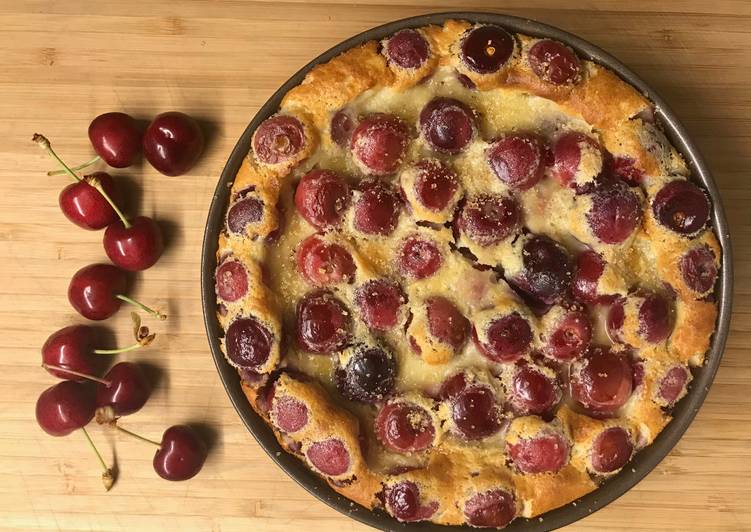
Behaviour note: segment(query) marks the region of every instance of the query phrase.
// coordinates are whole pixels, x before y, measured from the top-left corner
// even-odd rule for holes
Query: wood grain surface
[[[462,2],[402,0],[343,1],[173,2],[142,0],[93,2],[0,0],[0,361],[0,529],[133,530],[353,531],[368,529],[316,501],[275,466],[241,424],[218,379],[204,333],[199,296],[199,256],[205,218],[216,180],[234,143],[258,108],[282,82],[313,57],[354,33],[391,20],[431,12],[464,9],[502,12],[537,19],[574,33],[610,51],[657,89],[677,112],[706,157],[720,188],[731,229],[735,254],[735,300],[733,322],[722,366],[702,410],[678,446],[642,483],[607,508],[571,526],[570,530],[751,530],[751,440],[751,217],[751,2],[741,0],[607,1],[518,0]],[[146,121],[158,112],[176,109],[201,118],[210,138],[204,157],[188,177],[165,178],[146,165],[113,172],[128,192],[127,212],[154,216],[164,227],[169,247],[158,265],[138,276],[133,294],[169,312],[169,321],[151,324],[158,335],[155,345],[126,357],[150,364],[150,377],[159,382],[145,408],[122,424],[155,439],[170,423],[198,423],[213,447],[203,472],[191,482],[171,483],[159,479],[151,469],[152,448],[93,426],[91,433],[109,461],[116,460],[121,476],[111,493],[102,492],[98,465],[79,431],[61,439],[45,436],[33,418],[37,395],[55,381],[39,368],[41,343],[58,327],[85,321],[70,308],[65,294],[71,274],[88,263],[105,261],[100,233],[77,229],[62,216],[56,199],[67,178],[45,176],[52,163],[29,139],[34,132],[45,133],[68,162],[81,162],[93,155],[85,132],[92,117],[119,109]],[[122,344],[128,340],[128,312],[122,312],[106,323]]]

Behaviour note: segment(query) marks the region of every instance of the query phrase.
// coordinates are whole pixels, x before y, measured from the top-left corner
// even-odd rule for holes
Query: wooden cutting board
[[[217,377],[204,333],[199,296],[199,253],[205,218],[216,180],[234,143],[258,108],[284,80],[316,55],[354,33],[388,21],[422,13],[462,9],[496,11],[533,18],[566,29],[612,52],[658,90],[678,113],[706,157],[721,190],[734,241],[736,278],[735,311],[724,361],[704,407],[682,441],[654,472],[616,503],[570,527],[574,530],[751,530],[751,440],[751,174],[751,3],[742,0],[618,1],[523,0],[459,2],[403,0],[331,1],[185,2],[181,3],[140,0],[97,2],[0,0],[0,330],[0,529],[322,531],[367,529],[315,500],[275,467],[240,423]],[[169,312],[170,320],[152,325],[158,336],[154,346],[126,357],[150,364],[158,384],[148,405],[122,425],[157,439],[169,423],[201,422],[213,448],[203,472],[192,481],[175,484],[158,479],[151,469],[152,448],[93,427],[92,434],[109,461],[116,459],[121,477],[111,493],[102,492],[97,464],[80,433],[57,439],[46,436],[34,422],[34,400],[54,380],[39,368],[39,349],[48,334],[60,327],[82,321],[67,304],[66,289],[70,276],[81,266],[104,259],[100,233],[82,231],[63,218],[56,199],[67,178],[45,176],[52,163],[29,139],[34,131],[48,135],[67,162],[80,163],[93,155],[86,134],[90,119],[103,112],[121,110],[143,119],[173,108],[201,118],[211,135],[201,163],[187,176],[168,179],[146,166],[113,172],[129,194],[128,210],[156,217],[165,229],[169,247],[159,264],[139,276],[133,294]],[[129,328],[126,311],[106,323],[124,344]]]

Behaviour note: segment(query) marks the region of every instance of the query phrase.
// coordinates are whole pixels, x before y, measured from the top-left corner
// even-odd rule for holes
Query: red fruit
[[[204,139],[202,131],[197,121],[184,113],[172,111],[160,114],[150,123],[143,137],[143,149],[144,155],[151,165],[162,174],[169,176],[177,176],[187,173],[195,164],[203,151]]]
[[[543,175],[544,169],[543,155],[545,150],[544,141],[535,135],[527,134],[516,134],[503,137],[493,142],[489,147],[486,153],[488,163],[491,169],[500,180],[510,187],[517,190],[527,190],[539,182]]]
[[[417,172],[414,182],[414,192],[417,199],[424,207],[435,212],[441,212],[451,204],[458,190],[458,180],[455,172],[442,162],[435,160],[427,159],[414,164]]]
[[[192,478],[200,471],[205,461],[207,454],[206,446],[189,427],[182,425],[176,425],[168,428],[163,434],[159,450],[155,454],[153,461],[153,467],[159,476],[169,481],[180,481]]]
[[[485,247],[499,243],[514,233],[519,227],[521,219],[521,214],[519,205],[512,197],[499,195],[480,195],[469,199],[464,205],[456,221],[457,229],[478,245]]]
[[[401,199],[398,193],[391,186],[380,180],[364,180],[359,186],[360,194],[354,205],[354,226],[357,230],[367,234],[387,236],[393,232],[397,225],[401,208]]]
[[[633,452],[633,444],[628,432],[624,429],[619,427],[611,427],[601,432],[594,440],[591,453],[591,461],[593,470],[598,473],[612,473],[622,468],[630,459]]]
[[[485,492],[473,494],[465,503],[464,508],[464,515],[468,524],[475,527],[484,528],[501,528],[505,526],[514,519],[516,512],[516,507],[514,496],[506,490],[500,489],[493,489]]]
[[[599,417],[611,415],[624,405],[631,395],[633,388],[633,367],[629,358],[625,355],[616,354],[604,347],[595,346],[590,348],[581,360],[575,362],[571,369],[571,397],[589,413]]]
[[[433,241],[417,237],[409,237],[404,242],[398,251],[397,258],[397,265],[402,275],[418,280],[428,277],[436,273],[443,263],[443,259],[440,251],[437,246]]]
[[[570,361],[580,356],[589,346],[592,336],[592,329],[591,324],[587,316],[583,312],[577,311],[571,311],[562,317],[548,337],[545,349],[546,354],[558,360],[565,361]]]
[[[151,388],[145,376],[138,365],[128,362],[120,362],[112,367],[103,378],[108,384],[97,383],[96,390],[96,408],[111,408],[114,416],[118,417],[128,415],[136,412],[144,406],[151,392]]]
[[[226,355],[231,364],[239,368],[253,369],[264,365],[269,358],[274,341],[274,337],[270,330],[255,317],[238,317],[227,329],[225,337]]]
[[[671,309],[670,305],[666,299],[659,295],[655,294],[646,294],[641,303],[638,314],[638,334],[649,343],[658,343],[667,338],[672,330]]]
[[[97,374],[99,365],[93,353],[94,347],[93,328],[82,325],[75,325],[66,327],[55,332],[47,339],[41,350],[43,364],[65,368],[88,375]],[[77,377],[67,372],[47,367],[48,372],[57,378],[84,381],[83,377]]]
[[[528,59],[533,72],[543,80],[556,85],[561,85],[574,83],[578,77],[580,69],[580,63],[575,53],[565,45],[557,41],[544,39],[535,43],[529,50]]]
[[[453,303],[444,297],[437,296],[426,299],[426,310],[429,333],[440,341],[449,345],[457,351],[462,347],[466,340],[470,330],[470,323]]]
[[[103,243],[106,254],[115,265],[129,271],[142,271],[154,265],[160,257],[164,249],[162,233],[158,225],[150,218],[143,216],[137,216],[130,221],[130,227],[125,227],[120,219],[108,226],[104,234]]]
[[[431,446],[435,437],[435,430],[431,416],[423,407],[404,401],[397,400],[387,403],[379,412],[375,420],[376,437],[389,449],[396,452],[403,453],[422,451]]]
[[[385,505],[388,512],[398,520],[402,522],[412,522],[421,521],[429,519],[434,515],[438,508],[438,501],[432,501],[427,504],[423,504],[421,500],[419,487],[413,482],[409,481],[403,481],[394,485],[387,487],[385,491]]]
[[[355,120],[346,109],[341,109],[333,115],[330,126],[330,134],[333,141],[341,147],[348,147],[350,143],[353,132],[356,126]]]
[[[328,242],[316,235],[311,235],[300,243],[296,256],[297,269],[306,280],[315,286],[324,286],[346,282],[353,282],[356,270],[356,266],[352,257],[348,250],[337,244]]]
[[[303,125],[296,117],[284,115],[275,115],[263,121],[258,127],[253,135],[252,146],[257,159],[262,163],[270,165],[283,163],[288,161],[298,154],[305,144],[305,134]]]
[[[611,302],[615,296],[598,294],[598,282],[604,271],[605,266],[605,262],[599,254],[592,250],[588,249],[579,254],[571,285],[571,291],[574,298],[584,303],[598,303],[602,304]]]
[[[350,197],[349,187],[341,176],[331,171],[315,169],[305,174],[298,185],[295,194],[295,204],[299,213],[313,226],[320,229],[325,229],[338,224],[342,219],[345,211],[349,205]]]
[[[325,290],[319,290],[307,293],[297,304],[297,337],[299,345],[305,350],[315,353],[328,353],[342,350],[350,341],[351,315],[343,303],[330,292]]]
[[[396,283],[387,279],[377,279],[368,281],[356,290],[355,303],[363,320],[369,328],[379,331],[387,331],[396,326],[399,320],[399,312],[406,299],[401,287]]]
[[[522,438],[515,444],[507,444],[508,453],[515,467],[522,473],[532,474],[549,472],[554,473],[558,471],[568,463],[570,447],[569,443],[563,435],[555,432],[541,434],[531,438]]]
[[[306,454],[311,464],[323,474],[331,476],[336,476],[344,474],[349,470],[350,464],[350,456],[346,447],[342,441],[337,439],[329,439],[322,441],[313,443],[308,449]]]
[[[248,274],[246,269],[238,260],[227,259],[217,268],[215,276],[215,290],[218,297],[227,302],[233,302],[239,300],[247,294],[249,283]]]
[[[576,187],[575,178],[580,169],[584,150],[595,150],[601,153],[601,149],[597,141],[582,133],[573,131],[569,131],[558,137],[553,147],[553,157],[554,161],[552,171],[554,176],[562,186],[569,186]]]
[[[344,367],[337,368],[334,374],[334,380],[337,388],[344,397],[352,401],[367,403],[375,403],[384,399],[394,388],[397,370],[396,359],[392,354],[379,347],[361,345],[356,348]]]
[[[227,227],[229,231],[235,234],[242,234],[246,232],[247,226],[260,222],[264,214],[264,202],[253,195],[249,195],[237,200],[230,206],[227,212]]]
[[[430,146],[440,152],[451,154],[456,154],[462,151],[472,140],[475,130],[474,115],[470,108],[462,102],[453,98],[437,97],[426,104],[419,116],[419,125],[422,136]]]
[[[705,227],[709,220],[710,210],[710,203],[704,191],[689,181],[683,180],[675,180],[665,185],[656,195],[653,201],[652,207],[655,217],[660,224],[680,235],[687,236],[692,236],[697,234]]]
[[[93,396],[85,384],[72,381],[62,381],[44,391],[39,397],[36,404],[36,418],[39,425],[47,433],[56,437],[64,436],[87,425],[93,418],[95,410]]]
[[[91,123],[88,130],[88,136],[96,153],[111,167],[120,168],[128,167],[135,162],[141,151],[142,134],[135,119],[125,113],[111,112],[97,116]]]
[[[384,53],[389,62],[405,69],[416,69],[420,67],[427,61],[429,54],[429,45],[421,33],[413,29],[404,29],[391,36],[386,42],[384,48]]]
[[[547,305],[552,305],[561,299],[569,287],[573,274],[573,270],[570,257],[566,249],[556,242],[546,236],[540,235],[530,235],[524,242],[522,250],[522,271],[513,281],[520,288],[536,299]]]
[[[126,273],[115,266],[104,264],[94,264],[85,267],[76,272],[72,278],[68,290],[68,299],[75,310],[84,317],[91,320],[104,320],[111,316],[120,308],[121,302],[116,296],[125,293],[127,286]]]
[[[480,340],[475,329],[473,337],[477,346],[481,353],[491,360],[497,362],[513,362],[522,356],[530,346],[532,339],[532,331],[528,321],[517,313],[513,313],[493,319],[487,326],[485,330],[485,341]]]
[[[680,258],[679,267],[684,281],[689,288],[698,294],[702,294],[711,291],[717,279],[718,270],[716,265],[714,252],[708,246],[704,245],[689,250]]]
[[[479,385],[470,385],[460,391],[450,400],[451,408],[451,416],[459,436],[469,440],[479,440],[495,433],[501,428],[500,414],[496,399],[492,391],[487,387]]]
[[[61,192],[59,198],[59,205],[64,215],[72,222],[82,228],[92,230],[98,230],[106,227],[118,219],[117,214],[101,193],[84,179],[66,186]],[[111,176],[104,172],[96,172],[91,176],[99,181],[107,194],[117,205],[120,201],[120,195]]]
[[[512,36],[502,28],[492,25],[486,25],[473,28],[464,35],[460,44],[460,57],[469,70],[482,74],[488,74],[498,71],[510,58],[514,50],[514,41]]]
[[[286,433],[293,433],[299,431],[308,423],[309,413],[307,406],[299,400],[287,395],[274,398],[272,415],[275,417],[277,426]]]
[[[405,123],[394,115],[377,113],[364,118],[355,129],[351,141],[351,150],[355,159],[365,172],[374,175],[386,175],[394,172],[402,161],[409,141],[409,132]]]
[[[587,222],[594,235],[602,242],[608,244],[618,244],[627,239],[641,222],[642,214],[642,209],[639,198],[622,180],[610,180],[597,185],[591,196],[591,206],[586,215]]]
[[[518,366],[513,376],[510,395],[513,408],[518,415],[541,415],[549,413],[560,401],[562,394],[559,384],[532,365]]]
[[[691,376],[689,370],[684,366],[674,366],[667,371],[660,381],[657,393],[658,397],[671,406],[680,399],[685,392],[687,384]]]

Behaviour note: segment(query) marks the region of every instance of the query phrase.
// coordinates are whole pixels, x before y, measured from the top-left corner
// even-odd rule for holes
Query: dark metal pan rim
[[[216,318],[216,299],[214,291],[217,239],[222,226],[231,183],[250,146],[251,135],[261,121],[276,112],[284,95],[301,81],[315,65],[326,62],[348,49],[370,40],[379,40],[401,29],[441,23],[448,19],[464,19],[472,22],[498,24],[513,32],[556,39],[567,44],[581,55],[609,68],[644,94],[655,104],[656,112],[668,138],[688,162],[694,179],[701,183],[711,196],[713,208],[713,226],[722,247],[722,264],[716,294],[719,304],[717,328],[704,366],[696,370],[690,391],[675,408],[672,420],[650,446],[639,452],[623,470],[594,491],[575,501],[532,519],[517,519],[505,530],[522,531],[550,530],[567,525],[600,509],[626,492],[644,477],[667,455],[689,426],[704,400],[720,363],[728,333],[732,302],[732,259],[729,233],[718,190],[707,166],[685,129],[661,97],[622,63],[601,49],[573,35],[554,27],[530,20],[506,15],[474,12],[449,12],[423,15],[399,20],[367,30],[336,45],[307,64],[282,85],[260,109],[245,130],[232,152],[218,182],[209,211],[203,242],[201,266],[201,286],[204,321],[214,362],[231,401],[247,428],[274,462],[310,493],[331,507],[361,522],[382,530],[431,530],[450,532],[477,530],[466,526],[444,526],[427,523],[401,524],[383,512],[367,510],[335,492],[320,478],[295,457],[285,452],[278,443],[272,431],[250,406],[240,387],[237,371],[226,362],[218,344],[222,331]]]

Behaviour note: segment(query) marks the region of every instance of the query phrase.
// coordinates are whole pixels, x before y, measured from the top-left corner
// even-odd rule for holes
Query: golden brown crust
[[[438,504],[431,521],[443,524],[464,524],[463,505],[472,494],[491,489],[504,489],[514,494],[518,514],[529,518],[565,504],[595,489],[590,453],[595,437],[608,427],[624,427],[637,446],[649,445],[670,419],[668,403],[659,396],[660,382],[671,368],[701,365],[713,333],[718,310],[710,290],[697,294],[686,284],[680,269],[681,256],[697,246],[708,246],[719,269],[721,248],[709,228],[690,238],[678,236],[657,223],[650,204],[665,183],[688,175],[687,165],[650,118],[651,102],[611,71],[584,59],[574,82],[558,86],[540,79],[531,68],[526,53],[539,39],[517,34],[512,58],[495,74],[478,74],[465,67],[459,57],[460,42],[471,23],[454,20],[417,29],[430,46],[429,60],[415,70],[395,66],[375,41],[366,43],[310,70],[302,84],[286,93],[279,113],[296,117],[304,127],[305,145],[294,158],[275,165],[263,165],[250,151],[232,185],[232,202],[251,196],[263,203],[263,215],[238,234],[225,230],[219,238],[218,259],[240,261],[249,275],[248,292],[238,302],[223,302],[217,317],[225,331],[237,316],[255,316],[276,338],[268,361],[254,370],[261,375],[257,381],[243,381],[243,389],[253,408],[270,423],[282,447],[318,471],[306,455],[314,443],[336,438],[346,447],[350,462],[346,472],[332,476],[319,472],[337,492],[368,508],[380,506],[378,495],[404,480],[418,484],[421,500]],[[409,208],[391,236],[366,235],[354,229],[351,209],[346,215],[342,229],[322,237],[349,250],[356,266],[354,283],[337,287],[338,296],[352,304],[357,288],[369,280],[400,276],[394,253],[408,237],[428,238],[439,248],[443,261],[435,277],[405,280],[406,305],[399,311],[397,332],[382,334],[384,343],[407,354],[399,360],[407,382],[420,383],[420,393],[436,394],[442,380],[463,369],[474,384],[491,387],[500,405],[512,394],[514,365],[489,363],[468,340],[460,353],[430,335],[423,301],[435,295],[449,297],[471,322],[481,343],[487,341],[487,325],[500,315],[517,312],[528,321],[533,333],[532,347],[522,361],[535,364],[531,351],[545,348],[548,333],[566,312],[560,305],[539,320],[495,271],[480,271],[453,251],[457,246],[468,249],[482,266],[501,266],[507,280],[522,273],[524,237],[513,236],[492,246],[480,246],[462,234],[456,242],[450,228],[438,225],[450,222],[458,199],[480,193],[517,194],[528,230],[542,232],[572,248],[588,245],[608,261],[597,287],[600,293],[625,296],[638,289],[665,292],[664,282],[675,291],[675,328],[668,339],[653,346],[639,336],[636,300],[628,297],[624,338],[640,361],[643,377],[626,404],[610,419],[594,419],[565,404],[558,408],[552,423],[533,416],[515,418],[509,428],[481,441],[468,442],[459,438],[447,401],[438,401],[407,388],[397,388],[399,396],[425,407],[433,417],[437,434],[430,450],[394,459],[371,430],[376,408],[348,403],[336,395],[331,379],[336,357],[302,354],[294,347],[294,303],[307,288],[295,285],[294,257],[300,239],[315,231],[294,215],[294,181],[314,166],[360,175],[356,161],[331,140],[330,124],[333,114],[344,107],[365,114],[381,111],[384,106],[417,129],[417,113],[399,97],[425,99],[427,90],[458,99],[477,111],[478,131],[467,149],[449,162],[460,177],[458,195],[445,212],[435,213],[421,206],[414,193],[414,169],[407,165],[431,150],[418,131],[397,174]],[[614,157],[629,162],[642,177],[641,188],[633,188],[645,210],[642,222],[624,243],[613,245],[600,243],[585,221],[592,202],[590,195],[558,190],[549,170],[541,184],[525,192],[512,191],[493,174],[485,160],[492,134],[517,129],[517,123],[552,140],[567,130],[582,132],[600,143]],[[557,473],[523,474],[509,466],[504,444],[553,428],[571,440],[570,461]],[[288,435],[280,429],[273,402],[286,395],[305,404],[309,416],[305,426]],[[597,150],[586,152],[574,182],[586,189],[608,163]],[[299,241],[268,246],[280,229],[293,231]],[[355,337],[373,339],[356,308]],[[313,375],[309,383],[286,374],[286,366]],[[455,74],[467,76],[478,90],[461,89]],[[414,470],[394,472],[393,464],[419,466]],[[539,365],[542,374],[554,380],[556,371]],[[420,348],[420,357],[409,348],[408,336]],[[274,387],[274,400],[265,405],[269,385]],[[424,79],[431,76],[441,81],[427,88]],[[414,220],[437,224],[433,227],[415,227]],[[523,119],[514,113],[532,115],[538,122]],[[262,271],[265,263],[280,270]],[[370,443],[363,452],[361,437]]]

